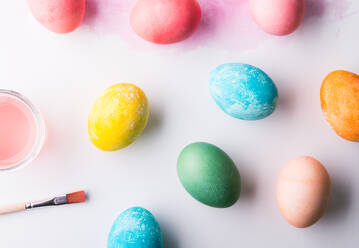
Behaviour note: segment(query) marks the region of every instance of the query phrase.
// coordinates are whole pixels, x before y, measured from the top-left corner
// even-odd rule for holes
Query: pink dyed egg
[[[283,217],[291,224],[296,227],[301,228],[307,227],[313,224],[323,216],[329,204],[330,190],[330,178],[328,173],[324,166],[318,161],[312,157],[302,156],[289,161],[280,173],[276,188],[276,197],[279,210]]]
[[[260,28],[266,32],[271,34],[280,36],[289,34],[293,32],[298,28],[302,21],[304,17],[305,9],[305,0],[250,0],[251,12],[254,19]]]
[[[139,36],[148,41],[159,44],[169,44],[182,41],[189,37],[197,28],[201,19],[201,10],[200,6],[196,0],[140,0],[135,4],[130,17],[130,23],[133,29]]]
[[[48,29],[54,32],[59,33],[67,33],[71,32],[80,26],[84,16],[85,10],[86,0],[27,0],[33,15],[40,23]]]

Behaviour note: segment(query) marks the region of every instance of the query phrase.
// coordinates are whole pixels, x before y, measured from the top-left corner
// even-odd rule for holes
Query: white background
[[[0,217],[0,248],[45,247],[59,248],[68,247],[82,247],[91,248],[106,247],[107,235],[114,219],[120,212],[134,205],[144,206],[155,215],[163,232],[165,248],[272,247],[357,247],[359,240],[359,145],[340,139],[329,127],[321,114],[319,92],[321,83],[326,74],[336,69],[344,69],[359,73],[358,45],[359,39],[359,15],[349,15],[345,18],[336,19],[332,16],[308,17],[298,31],[287,37],[270,37],[263,34],[263,41],[247,50],[225,40],[239,38],[214,32],[197,42],[161,47],[148,44],[132,35],[133,43],[117,33],[96,32],[86,23],[70,35],[57,35],[47,31],[33,19],[24,1],[3,1],[0,10],[0,88],[15,90],[30,98],[43,113],[47,123],[48,135],[46,143],[39,157],[27,167],[15,172],[0,174],[0,204],[36,199],[58,194],[84,189],[89,192],[89,200],[84,204],[34,210]],[[93,102],[106,87],[119,82],[132,82],[141,87],[148,96],[151,112],[149,123],[142,136],[128,148],[115,152],[103,152],[92,146],[87,133],[87,117]],[[240,200],[230,209],[216,209],[200,204],[185,192],[176,175],[176,162],[178,154],[185,145],[197,141],[206,141],[218,145],[233,158],[242,176],[243,188]],[[300,155],[311,155],[323,163],[331,175],[333,190],[329,210],[319,222],[307,229],[297,229],[287,224],[280,215],[275,202],[275,184],[279,171],[288,160]],[[208,88],[209,72],[218,65],[227,62],[244,62],[258,66],[270,75],[277,85],[280,97],[279,104],[273,115],[261,121],[249,122],[238,120],[224,114],[211,99]],[[359,7],[358,1],[352,1],[353,10]],[[249,29],[257,29],[253,23]]]

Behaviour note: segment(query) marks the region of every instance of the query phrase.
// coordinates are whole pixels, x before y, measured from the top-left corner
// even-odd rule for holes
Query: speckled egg
[[[259,27],[266,32],[271,34],[280,36],[289,34],[295,31],[299,27],[303,20],[305,12],[306,0],[250,0],[251,12],[254,19]]]
[[[71,32],[80,26],[84,17],[86,5],[86,0],[27,0],[32,13],[36,19],[45,27],[50,30],[57,33],[67,33]]]
[[[108,237],[108,241],[107,248],[163,248],[163,242],[161,230],[159,225],[153,215],[147,210],[141,207],[132,207],[120,214],[113,224]]]
[[[188,193],[197,200],[206,205],[219,208],[224,208],[232,206],[239,198],[240,195],[241,185],[240,175],[232,159],[221,149],[211,144],[203,142],[198,142],[186,146],[182,151],[179,156],[177,164],[177,170],[180,181]]]
[[[277,88],[270,77],[260,69],[251,65],[239,63],[229,63],[218,66],[211,74],[209,86],[212,97],[220,108],[226,113],[233,117],[244,120],[258,120],[269,116],[275,109],[277,104],[278,96]]]
[[[330,125],[339,136],[350,141],[359,142],[359,75],[343,70],[337,70],[339,71],[334,71],[327,75],[322,84],[320,94],[322,110],[326,119]]]
[[[105,151],[112,151],[121,149],[133,143],[141,134],[147,124],[149,113],[149,108],[147,99],[145,93],[138,87],[132,84],[125,83],[121,83],[109,87],[95,102],[88,117],[88,130],[92,143],[97,147]]]
[[[281,171],[277,182],[276,191],[276,198],[278,207],[283,217],[292,225],[299,228],[307,227],[318,221],[324,214],[329,204],[330,190],[330,178],[328,172],[322,164],[314,158],[306,156],[302,156],[289,161]]]

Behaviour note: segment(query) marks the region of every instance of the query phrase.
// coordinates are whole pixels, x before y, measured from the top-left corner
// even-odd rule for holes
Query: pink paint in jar
[[[43,145],[45,137],[45,125],[41,114],[29,100],[17,92],[0,89],[0,171],[11,170],[25,166],[35,159],[39,153]]]

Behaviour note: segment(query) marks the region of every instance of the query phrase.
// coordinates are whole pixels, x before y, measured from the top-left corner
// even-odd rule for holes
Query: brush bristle
[[[68,203],[68,204],[77,203],[85,202],[86,200],[85,192],[83,191],[79,191],[77,192],[71,193],[66,195],[66,196]]]

